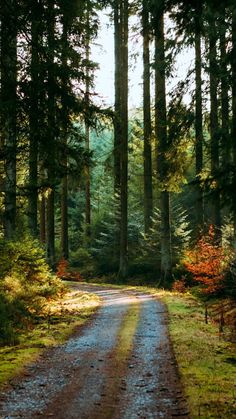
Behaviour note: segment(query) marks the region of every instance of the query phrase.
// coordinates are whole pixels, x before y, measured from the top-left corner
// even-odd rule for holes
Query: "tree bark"
[[[54,212],[55,192],[55,85],[54,62],[55,40],[54,30],[55,28],[55,21],[54,0],[50,0],[48,11],[48,144],[47,167],[48,184],[47,209],[47,254],[50,265],[54,267],[55,259],[55,216]]]
[[[40,40],[39,38],[40,12],[37,1],[34,1],[32,5],[31,14],[31,78],[30,101],[29,119],[30,127],[29,157],[29,187],[28,212],[29,228],[32,235],[36,238],[38,233],[37,220],[38,192],[38,156],[39,134],[39,92],[40,87],[39,82],[39,44]]]
[[[204,222],[204,207],[203,192],[200,183],[200,174],[203,168],[203,127],[202,104],[202,69],[201,46],[201,30],[200,26],[201,14],[199,10],[196,10],[195,25],[195,128],[196,150],[196,169],[197,187],[196,212],[197,228],[198,232],[202,230]]]
[[[62,99],[61,97],[62,105],[62,132],[63,154],[62,160],[63,170],[64,171],[62,180],[61,193],[61,251],[62,257],[68,260],[69,256],[69,247],[68,224],[68,176],[67,172],[68,168],[67,148],[69,119],[67,102],[68,74],[67,60],[68,52],[68,34],[69,18],[68,11],[64,8],[63,12],[63,16],[62,51],[62,64],[63,68],[62,85]]]
[[[144,131],[144,201],[144,219],[145,233],[147,234],[150,229],[152,224],[153,208],[153,200],[152,177],[152,161],[151,138],[152,133],[151,118],[150,88],[150,50],[149,46],[150,40],[149,13],[145,0],[143,0],[142,13],[143,42],[143,109]]]
[[[85,212],[86,234],[88,236],[90,236],[91,222],[91,202],[90,179],[90,169],[89,164],[87,164],[85,170],[86,168],[85,175],[85,191],[86,199]],[[90,50],[89,23],[89,3],[87,0],[87,11],[86,15],[87,25],[86,48],[86,63],[87,61],[86,69],[86,96],[87,106],[89,106],[89,67],[88,65],[90,57]],[[86,150],[89,154],[90,148],[90,129],[87,121],[85,124],[85,142]]]
[[[118,277],[120,279],[126,279],[128,272],[128,0],[122,0],[120,3],[120,19],[121,35],[119,52],[120,52],[119,84],[120,100],[120,107],[118,116],[120,123],[120,128],[119,126],[120,134],[119,142],[120,152],[120,257]]]
[[[236,187],[236,131],[236,7],[234,4],[232,7],[232,50],[231,57],[232,79],[232,130],[231,134],[232,138],[233,156],[234,169],[233,182],[234,190]],[[233,206],[234,229],[234,245],[236,248],[236,194],[233,194],[232,202]]]
[[[121,44],[122,40],[121,25],[121,0],[114,0],[114,41],[115,63],[115,105],[114,128],[114,189],[115,195],[120,195],[120,157],[121,149],[120,151],[121,131],[121,122],[120,118],[121,106]]]
[[[168,283],[171,278],[172,267],[171,244],[170,208],[170,198],[167,184],[168,164],[166,158],[166,153],[168,149],[167,128],[166,101],[165,70],[165,58],[164,35],[164,10],[157,10],[156,16],[155,33],[155,133],[157,141],[157,151],[158,155],[157,160],[157,164],[160,186],[160,198],[161,220],[161,279],[163,285],[168,285]]]
[[[211,149],[211,174],[215,187],[212,193],[212,208],[211,221],[214,226],[215,230],[215,237],[217,243],[221,240],[221,212],[220,197],[218,181],[219,163],[219,132],[218,109],[218,96],[217,94],[219,77],[218,79],[217,52],[217,37],[216,30],[215,15],[211,9],[211,17],[209,21],[209,61],[210,83],[210,127]]]
[[[229,118],[229,104],[228,81],[229,81],[227,65],[227,48],[226,31],[227,27],[225,19],[226,10],[224,5],[222,5],[222,8],[220,20],[220,54],[221,76],[221,138],[222,160],[222,166],[225,170],[230,161],[230,157],[231,153],[229,129],[230,125]]]
[[[5,190],[4,211],[3,221],[4,225],[4,235],[6,239],[11,239],[14,237],[16,228],[16,158],[17,136],[16,120],[17,114],[17,92],[16,94],[17,81],[17,5],[15,0],[8,0],[1,3],[1,92],[1,100],[2,104],[1,115],[1,141],[4,151]]]
[[[43,244],[47,243],[46,242],[46,200],[44,194],[41,198],[39,207],[40,213],[40,242]]]

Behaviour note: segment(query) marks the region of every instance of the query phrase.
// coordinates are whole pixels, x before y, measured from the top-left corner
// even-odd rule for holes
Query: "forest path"
[[[24,376],[12,383],[12,387],[6,392],[0,393],[0,418],[43,418],[54,417],[58,419],[67,419],[71,418],[84,419],[107,418],[119,419],[188,417],[186,402],[183,397],[168,333],[166,310],[162,303],[151,296],[143,293],[82,284],[74,284],[75,289],[98,294],[102,299],[103,303],[97,314],[87,326],[73,335],[66,343],[43,353],[40,360],[26,369]]]

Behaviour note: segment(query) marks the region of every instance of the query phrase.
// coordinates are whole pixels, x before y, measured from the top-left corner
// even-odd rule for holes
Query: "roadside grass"
[[[160,299],[166,304],[169,314],[169,329],[175,355],[178,365],[180,376],[191,414],[191,418],[217,419],[219,418],[226,419],[236,418],[236,344],[231,343],[224,340],[222,335],[219,335],[219,326],[209,320],[209,324],[205,324],[205,311],[203,306],[200,301],[189,293],[183,294],[161,290],[153,287],[112,285],[105,283],[104,285],[126,290],[130,290],[138,292],[150,293]]]
[[[182,382],[187,396],[192,418],[236,418],[236,345],[229,342],[225,341],[218,331],[218,325],[213,323],[205,324],[204,319],[204,309],[200,303],[193,297],[189,294],[181,294],[166,292],[161,295],[168,308],[170,319],[170,332]]]
[[[0,348],[0,387],[7,383],[14,377],[24,372],[24,367],[36,360],[39,356],[43,349],[51,347],[64,342],[76,329],[84,324],[96,311],[100,304],[99,298],[94,294],[84,292],[80,292],[72,289],[65,294],[60,300],[50,302],[44,309],[44,313],[41,318],[37,319],[34,324],[30,324],[27,329],[19,334],[18,339],[19,343],[14,346],[5,346]]]

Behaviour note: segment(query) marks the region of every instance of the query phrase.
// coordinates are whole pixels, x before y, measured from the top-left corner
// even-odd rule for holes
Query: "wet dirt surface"
[[[13,380],[9,389],[0,393],[0,418],[43,418],[54,417],[58,419],[76,418],[81,419],[112,418],[116,419],[159,418],[189,417],[185,401],[182,394],[175,362],[169,338],[167,323],[167,314],[162,303],[147,295],[139,293],[126,292],[111,288],[79,284],[75,284],[76,289],[97,293],[102,299],[103,303],[97,314],[87,326],[73,335],[65,344],[47,351],[42,355],[40,360],[27,368],[24,375],[19,379]],[[122,323],[130,309],[138,304],[140,307],[137,327],[132,339],[133,343],[125,359],[120,360],[118,356],[120,348],[119,334],[122,333]]]

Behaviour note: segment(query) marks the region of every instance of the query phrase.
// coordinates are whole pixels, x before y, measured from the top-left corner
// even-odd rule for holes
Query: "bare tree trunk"
[[[4,164],[5,174],[5,179],[4,226],[4,235],[6,239],[10,239],[14,237],[16,226],[16,149],[17,145],[16,120],[16,108],[17,96],[16,92],[17,80],[17,5],[15,0],[9,0],[3,2],[1,6],[1,87],[2,116],[1,114],[1,134],[4,150],[5,166]]]
[[[38,2],[34,1],[31,11],[31,77],[30,104],[29,118],[30,126],[29,160],[29,188],[28,211],[29,228],[32,235],[36,237],[38,233],[37,220],[38,192],[38,160],[39,128],[39,88],[40,90],[39,81],[39,28],[40,22],[39,20],[40,16]]]
[[[163,285],[167,285],[171,277],[172,267],[171,244],[170,209],[170,200],[166,179],[168,172],[168,164],[166,158],[166,153],[168,149],[167,132],[166,99],[165,72],[165,64],[164,29],[164,11],[157,10],[155,30],[155,110],[155,131],[157,142],[157,149],[158,157],[157,166],[160,184],[160,198],[161,220],[161,279]]]
[[[90,180],[90,168],[88,164],[86,167],[85,178],[86,176],[85,183],[85,189],[86,201],[85,212],[86,232],[87,236],[90,236],[91,220],[91,203]],[[89,3],[87,0],[87,15],[86,17],[87,21],[87,25],[86,48],[86,60],[88,64],[90,57],[90,45],[89,47],[90,42],[89,35]],[[91,151],[90,150],[90,129],[88,123],[86,123],[85,126],[85,142],[87,152]],[[87,63],[86,70],[86,93],[87,105],[89,105],[89,67]]]
[[[114,41],[115,63],[115,106],[114,129],[114,188],[115,194],[120,194],[120,158],[121,124],[120,116],[121,108],[121,41],[122,37],[121,28],[121,0],[114,0]]]
[[[209,45],[210,49],[209,54],[210,87],[210,126],[211,148],[211,174],[216,186],[213,192],[212,201],[212,222],[215,228],[215,237],[217,243],[221,240],[221,209],[219,187],[218,183],[219,159],[219,132],[218,109],[218,98],[217,94],[218,84],[218,77],[217,54],[217,45],[216,47],[217,40],[215,19],[215,15],[213,14],[213,10],[211,10],[211,17],[209,21]]]
[[[42,196],[39,207],[40,213],[40,242],[43,244],[47,243],[46,242],[46,201],[45,196]]]
[[[153,201],[152,178],[152,161],[151,138],[152,133],[151,118],[150,90],[150,50],[149,46],[150,40],[149,13],[146,3],[146,1],[143,1],[142,17],[143,39],[143,109],[144,131],[144,217],[145,233],[148,233],[152,224],[153,208]]]
[[[69,246],[68,227],[68,203],[67,205],[68,197],[68,179],[67,174],[65,174],[62,181],[61,196],[61,249],[62,257],[68,260],[69,256]]]
[[[54,33],[55,21],[54,0],[50,0],[48,12],[48,143],[47,170],[49,189],[48,187],[47,208],[47,251],[48,259],[51,265],[54,266],[55,260],[55,216],[54,212],[55,190],[55,85],[54,62],[55,34]]]
[[[195,25],[195,127],[196,149],[196,167],[197,189],[196,212],[197,227],[198,231],[202,229],[204,222],[204,207],[203,192],[200,183],[200,174],[203,168],[203,127],[202,104],[202,69],[201,46],[201,34],[200,23],[201,15],[198,10],[196,10]]]
[[[220,49],[221,61],[220,59],[221,67],[221,125],[221,148],[223,153],[222,156],[222,165],[225,169],[231,160],[229,160],[231,152],[230,141],[229,129],[230,125],[229,118],[229,105],[228,82],[228,78],[227,59],[228,61],[227,52],[227,48],[226,31],[227,25],[225,19],[225,14],[226,12],[224,4],[222,8],[220,20]]]
[[[128,272],[128,0],[123,0],[121,3],[121,24],[122,34],[121,57],[122,62],[121,71],[122,78],[121,81],[121,106],[120,115],[122,124],[121,127],[120,152],[120,207],[121,211],[120,230],[120,260],[118,277],[121,279],[126,279]]]
[[[62,79],[62,107],[63,111],[62,122],[62,130],[63,152],[63,176],[61,190],[61,254],[67,261],[69,257],[69,248],[68,225],[68,182],[67,165],[68,165],[67,152],[68,130],[69,120],[67,102],[67,98],[68,76],[66,73],[68,70],[67,66],[68,46],[68,11],[64,7],[63,14],[63,19],[62,48],[62,63],[64,71]]]
[[[232,138],[233,155],[234,171],[234,175],[233,180],[234,188],[236,188],[236,132],[236,6],[234,5],[232,9],[232,46],[233,44],[231,56],[232,78],[232,134],[231,132]],[[233,207],[234,229],[234,244],[236,248],[236,193],[233,196]]]

